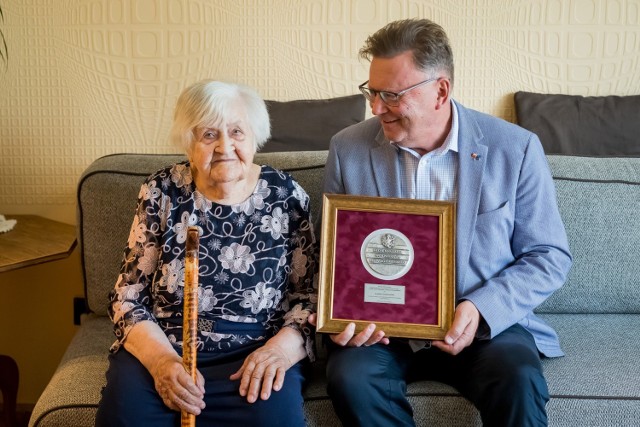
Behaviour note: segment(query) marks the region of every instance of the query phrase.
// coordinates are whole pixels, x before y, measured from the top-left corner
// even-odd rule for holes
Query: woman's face
[[[196,186],[203,190],[225,183],[237,182],[247,177],[252,165],[255,152],[254,137],[249,126],[243,109],[236,107],[229,116],[231,119],[214,127],[205,126],[194,129],[195,139],[190,157],[191,166]]]

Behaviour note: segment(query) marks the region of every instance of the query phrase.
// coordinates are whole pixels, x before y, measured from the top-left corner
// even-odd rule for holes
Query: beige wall
[[[3,29],[8,43],[9,59],[7,71],[0,70],[0,214],[43,212],[47,217],[73,223],[75,219],[75,186],[82,169],[99,156],[116,152],[162,153],[175,151],[165,143],[173,104],[182,87],[207,76],[254,85],[266,99],[328,98],[357,92],[356,85],[367,79],[368,66],[357,59],[356,53],[365,37],[392,19],[427,16],[443,25],[451,37],[457,66],[454,96],[466,105],[514,121],[512,93],[519,90],[587,95],[640,94],[640,0],[304,0],[67,0],[0,0],[4,15]],[[15,356],[23,372],[19,402],[35,402],[73,333],[71,298],[82,293],[77,250],[70,259],[0,275],[0,290],[3,296],[0,308],[0,351]]]

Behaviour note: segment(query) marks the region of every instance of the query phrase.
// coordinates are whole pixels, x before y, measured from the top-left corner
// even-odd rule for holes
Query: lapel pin
[[[471,158],[475,160],[479,160],[481,157],[480,155],[476,153],[472,153],[471,156]]]

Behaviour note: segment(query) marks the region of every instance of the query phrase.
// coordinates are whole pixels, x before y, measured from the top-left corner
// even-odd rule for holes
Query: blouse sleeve
[[[308,316],[316,311],[317,299],[317,290],[314,283],[314,279],[317,268],[317,247],[310,210],[310,199],[306,192],[293,180],[294,189],[293,194],[295,202],[290,213],[291,221],[292,254],[289,277],[289,290],[288,298],[290,310],[285,314],[283,326],[293,328],[299,331],[303,337],[307,354],[311,361],[315,360],[314,342],[315,336],[315,329],[308,321]]]
[[[123,344],[131,328],[137,323],[144,320],[157,322],[152,313],[152,281],[158,265],[160,250],[159,236],[161,227],[160,212],[162,212],[160,205],[164,198],[150,177],[141,187],[137,203],[137,207],[124,253],[121,269],[114,288],[109,294],[110,303],[108,313],[114,324],[115,341],[110,350],[115,353]]]

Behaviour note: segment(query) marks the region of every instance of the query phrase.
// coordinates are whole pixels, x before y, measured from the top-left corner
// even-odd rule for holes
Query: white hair
[[[255,90],[247,86],[206,79],[198,82],[186,88],[179,97],[176,104],[170,135],[170,139],[172,143],[184,149],[185,153],[190,154],[196,138],[194,131],[197,127],[211,126],[216,127],[225,122],[238,119],[230,115],[236,114],[238,105],[245,110],[246,120],[252,134],[256,151],[261,148],[270,136],[270,122],[268,113],[265,103]]]

